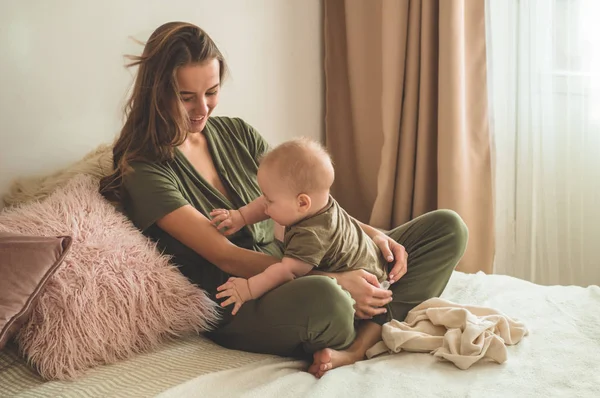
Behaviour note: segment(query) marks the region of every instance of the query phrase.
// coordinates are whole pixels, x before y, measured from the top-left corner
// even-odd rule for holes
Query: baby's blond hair
[[[267,168],[278,177],[282,179],[295,194],[303,193],[308,194],[329,190],[334,180],[334,170],[332,161],[330,156],[324,147],[318,142],[309,138],[303,137],[290,140],[279,145],[265,155],[262,159],[260,165],[261,168]]]

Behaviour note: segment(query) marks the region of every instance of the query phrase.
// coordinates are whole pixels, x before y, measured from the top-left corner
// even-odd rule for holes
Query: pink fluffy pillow
[[[117,212],[98,192],[98,181],[88,176],[78,175],[43,201],[6,209],[0,213],[0,231],[40,236],[70,235],[73,239],[71,250],[56,273],[49,281],[34,308],[29,321],[20,330],[16,338],[22,352],[45,379],[69,379],[80,375],[84,370],[100,364],[113,363],[139,352],[150,350],[167,339],[189,333],[209,330],[217,319],[217,305],[210,300],[204,291],[193,285],[170,263],[168,257],[160,254],[153,243],[143,236],[124,215]]]

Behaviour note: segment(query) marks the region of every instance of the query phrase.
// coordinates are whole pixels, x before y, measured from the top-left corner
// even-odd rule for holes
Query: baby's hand
[[[248,280],[243,278],[230,277],[227,282],[217,288],[220,293],[216,294],[216,298],[228,297],[228,299],[221,303],[222,308],[231,304],[235,304],[231,315],[235,315],[239,310],[244,302],[252,299],[249,287]]]
[[[232,235],[241,229],[246,225],[245,221],[239,210],[214,209],[210,214],[212,218],[211,223],[214,226],[222,233],[226,236]]]

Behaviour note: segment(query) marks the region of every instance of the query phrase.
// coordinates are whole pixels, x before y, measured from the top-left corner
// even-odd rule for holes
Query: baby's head
[[[266,154],[261,161],[258,173],[258,183],[267,202],[266,212],[273,220],[282,225],[289,226],[317,212],[326,205],[329,197],[329,192],[334,180],[334,168],[330,157],[326,150],[316,141],[305,138],[301,138],[285,142]]]

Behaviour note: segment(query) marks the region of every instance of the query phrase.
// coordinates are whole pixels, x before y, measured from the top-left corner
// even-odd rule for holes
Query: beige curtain
[[[325,79],[326,83],[326,143],[336,165],[336,180],[332,193],[350,214],[377,227],[389,229],[431,210],[445,208],[457,211],[468,225],[470,232],[468,250],[457,269],[466,272],[484,271],[491,274],[494,253],[491,152],[488,118],[484,0],[324,0]]]

